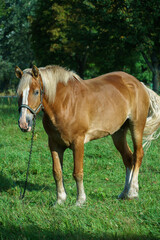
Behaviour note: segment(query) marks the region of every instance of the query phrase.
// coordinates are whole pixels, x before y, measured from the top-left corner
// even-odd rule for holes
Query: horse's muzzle
[[[19,122],[18,120],[18,124],[20,128],[23,132],[30,132],[32,128],[33,122],[32,116],[28,116],[25,118],[20,117]]]

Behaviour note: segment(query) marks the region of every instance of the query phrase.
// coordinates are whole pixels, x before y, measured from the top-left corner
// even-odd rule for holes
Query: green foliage
[[[90,76],[95,76],[98,68],[98,74],[116,70],[127,70],[132,74],[139,75],[140,69],[137,70],[137,63],[143,65],[141,55],[145,56],[145,63],[150,67],[155,67],[151,55],[155,52],[159,52],[159,25],[156,24],[159,18],[159,6],[157,0],[153,0],[146,4],[140,1],[112,1],[108,0],[102,1],[64,1],[62,2],[49,0],[45,1],[39,0],[36,10],[35,17],[31,20],[33,47],[35,51],[37,60],[41,66],[52,62],[68,67],[77,71],[81,77],[88,76],[89,69],[91,69]],[[90,67],[91,66],[96,66],[95,72]],[[156,6],[156,13],[153,11]],[[146,26],[145,19],[148,19]],[[140,80],[144,77],[140,75]],[[147,76],[149,71],[147,68]]]
[[[15,1],[12,0],[8,1],[3,1],[0,5],[0,63],[0,71],[1,69],[0,78],[0,89],[3,90],[8,87],[16,86],[17,81],[15,80],[14,69],[16,64],[23,68],[29,67],[31,65],[34,58],[33,52],[30,45],[30,32],[29,27],[28,16],[32,14],[32,9],[34,5],[35,0],[27,2],[25,0],[21,0]]]
[[[122,0],[123,4],[118,4],[120,3],[115,4],[114,8],[117,14],[120,21],[118,21],[119,31],[121,37],[118,36],[119,39],[124,45],[123,49],[127,51],[131,54],[130,58],[132,59],[135,55],[140,56],[141,53],[146,63],[152,74],[153,89],[158,92],[160,83],[160,30],[159,21],[160,11],[159,0],[153,0],[148,2],[140,1],[129,0],[127,1],[123,1]],[[138,62],[139,61],[135,61],[133,65]],[[124,57],[126,60],[125,54],[124,50]],[[116,29],[116,27],[113,28]]]
[[[62,65],[66,65],[71,68],[74,69],[83,77],[85,67],[88,56],[93,53],[95,37],[96,37],[98,33],[96,29],[95,14],[95,6],[91,2],[87,1],[81,1],[83,2],[75,1],[63,1],[63,3],[56,1],[46,0],[48,1],[38,1],[35,17],[32,20],[32,31],[33,47],[35,51],[38,62],[43,65],[49,62],[53,62]],[[45,51],[48,54],[44,54]]]
[[[132,74],[140,79],[145,79],[147,82],[152,81],[154,90],[158,91],[160,79],[160,30],[159,24],[160,9],[159,0],[153,0],[146,2],[139,0],[122,0],[118,1],[112,0],[95,1],[87,0],[81,1],[73,0],[69,1],[47,0],[32,0],[28,1],[22,0],[12,1],[6,1],[2,0],[0,4],[0,68],[1,72],[0,77],[0,86],[1,90],[17,83],[14,77],[14,69],[15,65],[19,65],[22,69],[30,67],[33,63],[39,66],[45,66],[48,64],[57,64],[74,70],[83,78],[93,77],[111,71],[124,70]]]
[[[6,61],[3,61],[0,55],[0,81],[1,79],[0,84],[0,90],[3,91],[9,87],[13,86],[12,85],[11,80],[11,76],[10,76],[13,69],[11,68],[13,67],[11,63]]]
[[[18,115],[17,106],[17,100],[10,105],[5,100],[0,105],[0,126],[1,130],[0,139],[0,154],[1,158],[0,173],[0,238],[17,240],[28,239],[68,239],[75,239],[79,240],[84,239],[94,239],[98,240],[115,239],[119,240],[138,239],[147,240],[160,239],[159,224],[159,188],[160,180],[159,153],[160,143],[159,139],[153,141],[151,146],[145,156],[140,171],[139,179],[140,187],[140,200],[124,201],[117,200],[117,195],[123,190],[125,177],[125,170],[120,156],[113,145],[112,141],[110,137],[97,140],[89,143],[85,145],[84,170],[84,184],[87,197],[87,203],[81,208],[75,207],[76,197],[76,186],[72,176],[73,166],[72,152],[69,150],[65,152],[64,167],[64,180],[65,186],[68,196],[66,203],[61,206],[53,206],[56,199],[56,187],[52,175],[52,162],[48,147],[47,138],[42,126],[41,119],[41,115],[37,115],[36,132],[34,142],[33,151],[26,195],[23,201],[19,199],[20,189],[23,189],[25,178],[29,153],[31,134],[27,133],[22,133],[17,126]]]

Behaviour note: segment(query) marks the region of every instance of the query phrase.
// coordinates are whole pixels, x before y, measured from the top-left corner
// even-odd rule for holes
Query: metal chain
[[[24,198],[27,186],[29,171],[30,164],[32,152],[33,143],[35,131],[36,119],[36,115],[35,113],[33,120],[32,135],[31,139],[31,143],[29,157],[28,165],[27,169],[26,178],[24,186],[23,195],[21,190],[20,192],[20,199],[23,199]]]

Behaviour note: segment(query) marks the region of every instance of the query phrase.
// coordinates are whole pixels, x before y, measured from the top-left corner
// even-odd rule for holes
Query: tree
[[[98,0],[92,1],[86,0],[82,1],[74,0],[69,1],[47,0],[45,1],[39,0],[36,8],[35,17],[31,19],[31,23],[33,46],[37,62],[41,65],[45,65],[49,63],[57,63],[76,70],[83,78],[86,69],[91,69],[92,73],[95,66],[99,73],[103,73],[108,71],[129,69],[130,73],[136,73],[137,62],[141,60],[141,54],[144,58],[146,63],[153,73],[153,86],[154,90],[158,91],[159,85],[159,51],[159,33],[159,17],[160,13],[159,8],[159,0],[152,0],[148,2],[140,0],[104,0],[100,1]]]
[[[86,76],[86,69],[94,75],[95,72],[102,73],[115,70],[122,70],[126,65],[133,69],[135,58],[137,58],[138,53],[135,54],[135,51],[129,43],[126,49],[126,42],[122,40],[124,33],[118,29],[126,29],[127,23],[123,20],[118,12],[124,4],[120,3],[124,1],[118,1],[119,3],[118,8],[114,1],[109,0],[99,1],[79,1],[75,0],[67,1],[55,1],[49,0],[45,1],[39,0],[37,6],[35,16],[32,20],[31,26],[32,32],[33,48],[35,52],[36,59],[40,65],[45,65],[52,62],[67,66],[70,68],[75,69],[79,75],[83,78],[85,72]],[[93,68],[96,69],[94,72]]]
[[[54,1],[50,0],[44,1],[40,0],[38,3],[37,8],[35,16],[32,21],[32,33],[33,47],[39,64],[45,64],[51,62],[58,62],[58,64],[64,65],[64,64],[71,68],[75,68],[82,78],[83,77],[87,62],[87,58],[90,56],[92,51],[93,53],[94,41],[97,34],[95,20],[94,16],[95,8],[94,4],[91,3],[91,1],[76,1],[72,0],[68,2],[69,1]]]
[[[127,0],[129,1],[124,0],[120,7],[115,4],[115,8],[120,20],[119,23],[123,22],[124,30],[118,23],[121,34],[120,40],[124,43],[124,49],[130,49],[134,50],[137,54],[141,53],[147,65],[152,72],[153,76],[152,80],[153,84],[153,89],[158,93],[160,82],[160,23],[159,25],[160,19],[160,9],[159,0],[144,1],[138,0]],[[122,29],[125,31],[122,33]]]
[[[29,25],[28,17],[32,12],[35,0],[30,1],[26,2],[25,0],[2,0],[0,7],[0,20],[1,24],[0,25],[0,67],[1,71],[0,78],[0,86],[2,91],[5,88],[17,84],[14,82],[11,83],[11,79],[15,79],[14,75],[14,71],[15,65],[20,65],[23,69],[31,65],[34,58],[33,52],[31,48],[30,42],[30,38]]]
[[[146,62],[146,63],[152,72],[153,76],[152,80],[153,84],[153,90],[157,92],[159,91],[160,81],[160,23],[160,5],[158,0],[154,0],[150,1],[132,1],[129,8],[134,10],[130,10],[129,14],[133,16],[134,12],[136,15],[135,19],[132,17],[130,21],[133,25],[133,29],[135,33],[135,37],[136,47],[137,51],[140,51]]]

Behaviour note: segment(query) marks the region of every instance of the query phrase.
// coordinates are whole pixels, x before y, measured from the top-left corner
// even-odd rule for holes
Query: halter
[[[19,113],[21,109],[22,108],[28,108],[26,109],[30,110],[31,114],[32,113],[35,117],[36,115],[39,110],[44,108],[43,105],[43,94],[44,92],[42,88],[40,80],[39,79],[40,91],[40,103],[38,107],[37,106],[36,110],[34,110],[29,106],[25,104],[21,104],[21,105],[18,109]],[[32,77],[33,77],[33,76],[31,73]],[[28,74],[30,74],[29,72]]]

